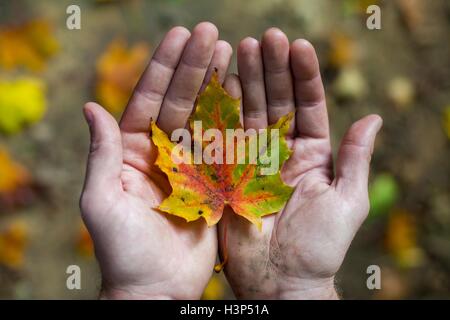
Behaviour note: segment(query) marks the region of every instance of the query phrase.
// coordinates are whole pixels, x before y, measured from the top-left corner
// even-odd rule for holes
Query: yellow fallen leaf
[[[19,187],[29,184],[31,180],[30,174],[28,172],[23,166],[13,161],[7,151],[0,146],[0,194],[4,194],[15,191]]]
[[[215,274],[211,278],[207,286],[204,291],[202,298],[202,299],[207,300],[216,300],[223,299],[225,291],[224,284],[219,275]]]
[[[17,220],[12,222],[2,231],[0,231],[0,264],[1,264],[12,269],[18,269],[23,266],[25,249],[27,244],[28,232],[27,226],[22,220]]]
[[[400,267],[413,267],[421,264],[424,258],[422,250],[417,246],[417,230],[415,220],[411,213],[403,209],[393,209],[390,213],[386,233],[386,246],[388,251],[393,257]]]
[[[97,73],[96,96],[99,102],[108,110],[113,113],[118,113],[123,110],[140,76],[144,69],[150,53],[149,46],[142,42],[137,43],[128,49],[124,40],[119,39],[112,42],[98,60],[96,65]]]
[[[44,82],[38,78],[30,77],[25,77],[11,80],[0,79],[0,130],[4,133],[11,134],[19,132],[24,126],[32,124],[40,120],[43,116],[46,110],[46,99],[45,95],[46,87]]]
[[[41,71],[45,67],[47,60],[55,54],[59,50],[59,45],[52,32],[52,28],[48,22],[42,19],[37,19],[19,25],[9,26],[4,25],[0,26],[0,66],[9,69],[21,66],[25,67],[33,71]]]

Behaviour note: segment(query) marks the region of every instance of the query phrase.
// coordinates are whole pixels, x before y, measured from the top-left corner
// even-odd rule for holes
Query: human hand
[[[332,155],[324,90],[320,75],[318,60],[312,45],[304,40],[296,40],[290,45],[288,39],[280,30],[273,28],[266,31],[261,43],[249,37],[241,41],[238,50],[239,79],[228,81],[226,88],[235,97],[243,97],[243,120],[245,129],[263,129],[291,111],[296,110],[296,116],[291,127],[288,143],[293,151],[291,157],[282,168],[283,181],[296,188],[291,198],[282,211],[277,214],[264,217],[262,232],[239,216],[228,211],[219,224],[219,240],[224,238],[224,229],[227,224],[227,243],[228,261],[225,267],[225,273],[237,297],[245,299],[328,299],[337,298],[334,286],[334,276],[340,267],[353,238],[369,211],[368,188],[369,165],[376,135],[383,123],[378,115],[367,116],[353,124],[342,140],[338,155],[335,174],[333,171]],[[223,253],[223,244],[219,242]]]
[[[216,67],[221,80],[226,73],[232,52],[230,45],[223,41],[217,41],[218,32],[215,26],[209,23],[201,23],[194,28],[192,34],[185,28],[177,27],[168,32],[160,44],[139,82],[118,126],[114,118],[95,102],[86,104],[84,111],[91,133],[91,143],[85,184],[80,201],[82,216],[93,239],[97,258],[101,269],[103,285],[101,294],[102,298],[175,299],[199,299],[211,275],[217,254],[217,241],[216,228],[208,228],[203,221],[188,224],[178,218],[153,210],[167,195],[170,189],[167,179],[154,165],[157,151],[149,136],[150,119],[157,119],[158,126],[169,134],[176,128],[184,127],[193,108],[196,97],[202,85]]]

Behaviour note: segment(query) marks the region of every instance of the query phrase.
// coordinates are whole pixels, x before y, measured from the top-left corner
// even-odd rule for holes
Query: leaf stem
[[[227,232],[228,222],[229,217],[226,218],[224,222],[223,235],[222,254],[223,258],[222,262],[214,266],[214,270],[216,273],[220,273],[224,268],[228,260],[227,241]]]

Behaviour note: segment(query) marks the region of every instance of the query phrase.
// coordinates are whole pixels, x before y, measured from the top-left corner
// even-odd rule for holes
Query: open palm
[[[304,40],[296,40],[290,45],[288,39],[280,30],[273,28],[265,32],[261,43],[249,37],[241,41],[238,52],[239,79],[226,82],[226,89],[234,96],[243,98],[243,121],[245,129],[251,128],[258,129],[265,128],[290,111],[296,110],[296,119],[292,125],[288,142],[294,153],[281,170],[284,181],[296,189],[281,213],[264,217],[262,232],[239,216],[229,211],[219,225],[219,233],[222,255],[227,251],[228,261],[225,267],[227,277],[237,297],[250,299],[263,298],[335,298],[334,277],[356,232],[368,213],[369,208],[367,192],[369,165],[375,136],[381,125],[381,118],[375,115],[368,116],[353,124],[341,142],[335,175],[333,169],[332,155],[324,90],[321,79],[317,57],[311,44]],[[226,227],[226,249],[223,241]]]
[[[84,110],[91,132],[91,147],[84,190],[80,201],[83,219],[92,235],[103,278],[102,296],[106,298],[162,298],[199,299],[211,275],[217,254],[217,243],[216,228],[208,228],[203,221],[188,224],[178,218],[153,210],[167,195],[170,190],[166,177],[155,168],[156,150],[149,137],[150,119],[157,119],[157,125],[169,134],[176,128],[184,127],[193,107],[198,92],[213,68],[217,68],[220,77],[224,78],[232,53],[230,45],[223,41],[217,41],[218,31],[211,23],[200,23],[192,32],[180,27],[172,29],[161,42],[135,90],[119,125],[103,108],[94,103],[88,103]]]

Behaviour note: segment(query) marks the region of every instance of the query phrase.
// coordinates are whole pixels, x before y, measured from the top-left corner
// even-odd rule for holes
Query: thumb
[[[360,194],[361,191],[367,192],[370,162],[376,136],[382,125],[382,120],[380,116],[376,115],[369,115],[354,123],[347,132],[342,140],[337,159],[335,184],[337,189],[342,192],[351,195]]]
[[[85,182],[84,191],[95,192],[102,190],[111,190],[111,187],[121,187],[120,177],[122,168],[122,151],[121,136],[118,124],[111,114],[99,105],[90,101],[84,107],[83,111],[90,130],[91,140]]]

